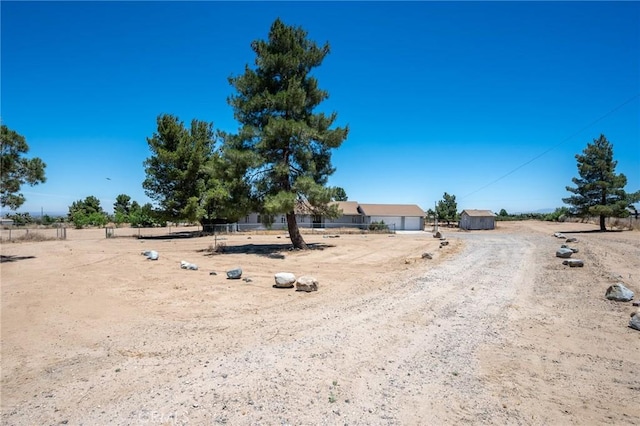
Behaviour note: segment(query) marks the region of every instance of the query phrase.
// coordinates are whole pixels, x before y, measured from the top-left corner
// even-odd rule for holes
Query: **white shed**
[[[488,230],[495,229],[495,219],[496,215],[492,212],[488,210],[463,210],[460,215],[459,228],[467,230]]]

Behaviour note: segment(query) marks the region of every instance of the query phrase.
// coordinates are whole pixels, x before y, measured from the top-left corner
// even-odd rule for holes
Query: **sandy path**
[[[106,280],[73,290],[82,303],[62,303],[69,316],[47,315],[40,341],[17,344],[3,327],[3,424],[210,424],[603,424],[640,424],[639,393],[640,343],[639,333],[624,327],[629,306],[605,301],[602,296],[613,272],[629,275],[640,269],[638,240],[622,234],[581,234],[580,247],[588,265],[581,270],[563,268],[553,254],[560,243],[549,235],[556,230],[544,225],[506,224],[499,231],[474,233],[451,232],[449,256],[438,254],[433,262],[417,261],[408,265],[401,261],[427,247],[436,252],[431,236],[378,237],[367,242],[358,236],[344,237],[323,251],[288,255],[277,268],[310,271],[321,277],[321,291],[309,294],[275,290],[262,284],[273,276],[265,267],[279,261],[263,256],[252,275],[254,282],[243,285],[203,285],[180,270],[166,269],[160,279],[154,266],[144,262],[137,267],[137,279],[120,281],[108,273],[108,265],[122,264],[122,255],[110,255],[113,242],[100,242],[81,264]],[[162,246],[173,262],[194,252],[180,241]],[[223,268],[244,261],[240,254],[211,258]],[[62,334],[49,342],[44,334],[47,327]],[[129,252],[141,247],[124,243]],[[630,259],[621,265],[616,256]],[[58,298],[71,297],[61,290]],[[68,325],[73,317],[79,325]],[[31,351],[35,359],[23,356]]]

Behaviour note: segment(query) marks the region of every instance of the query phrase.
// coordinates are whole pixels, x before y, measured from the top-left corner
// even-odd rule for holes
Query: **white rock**
[[[285,272],[275,273],[275,287],[280,288],[290,288],[294,287],[296,280],[296,276],[292,273]]]
[[[296,290],[301,291],[310,292],[318,290],[318,282],[315,277],[309,276],[302,276],[297,279],[296,284]]]

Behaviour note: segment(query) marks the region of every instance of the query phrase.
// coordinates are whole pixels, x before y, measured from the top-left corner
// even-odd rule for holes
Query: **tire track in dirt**
[[[196,383],[214,382],[214,398],[204,398],[196,403],[198,409],[187,413],[192,422],[203,420],[206,412],[222,423],[261,424],[262,413],[278,417],[282,424],[310,424],[342,422],[352,424],[413,424],[459,420],[475,421],[479,418],[494,419],[498,404],[483,389],[483,383],[478,377],[477,347],[498,340],[506,319],[505,308],[514,298],[527,275],[526,271],[532,243],[524,238],[501,234],[491,235],[460,234],[467,244],[466,249],[448,261],[412,279],[399,278],[370,295],[342,300],[325,310],[321,307],[311,309],[308,318],[288,326],[286,312],[266,312],[267,322],[279,322],[280,327],[264,338],[262,345],[242,345],[217,364],[214,373],[198,367],[188,374],[191,388]],[[449,407],[446,413],[441,410],[441,405]]]

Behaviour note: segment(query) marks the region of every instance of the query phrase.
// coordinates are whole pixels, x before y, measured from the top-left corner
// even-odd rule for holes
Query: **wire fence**
[[[180,238],[190,238],[211,235],[242,234],[266,234],[275,233],[280,234],[288,232],[287,222],[267,226],[260,224],[238,224],[192,225],[176,224],[160,227],[135,227],[110,225],[105,227],[76,229],[65,224],[58,224],[51,226],[5,226],[0,229],[0,241],[9,241],[13,242],[26,241],[71,240],[91,240],[107,238],[169,239]],[[320,227],[307,224],[298,224],[300,232],[304,234],[318,234],[393,233],[397,231],[394,223],[384,226],[373,224],[332,223],[327,227]]]

